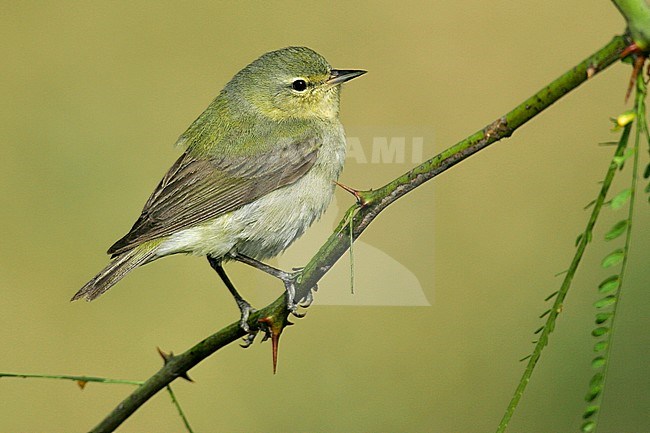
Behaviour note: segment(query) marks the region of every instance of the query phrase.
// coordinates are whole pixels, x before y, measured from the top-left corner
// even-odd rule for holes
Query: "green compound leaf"
[[[624,253],[623,249],[617,249],[608,255],[602,260],[601,265],[603,268],[607,268],[618,264],[622,261],[624,257]]]
[[[599,293],[606,293],[617,290],[620,284],[619,275],[612,275],[601,282],[598,288]]]
[[[605,313],[600,313],[596,314],[596,316],[595,323],[599,325],[600,325],[606,322],[614,314],[610,312],[603,312]]]
[[[611,305],[615,303],[616,301],[616,296],[614,295],[609,295],[605,297],[600,299],[594,303],[594,306],[599,309],[601,309]]]
[[[592,368],[596,371],[589,384],[589,390],[585,398],[589,404],[583,414],[584,421],[580,427],[582,432],[596,432],[601,398],[606,382],[607,366],[611,348],[610,341],[614,324],[618,298],[622,286],[622,282],[627,266],[630,237],[630,230],[634,208],[635,196],[634,192],[637,186],[637,174],[639,170],[638,160],[640,135],[644,131],[649,145],[650,139],[645,111],[645,98],[647,94],[646,83],[642,77],[636,77],[637,84],[634,110],[630,110],[617,118],[616,122],[619,127],[625,125],[619,144],[627,146],[631,123],[635,118],[639,119],[634,146],[616,154],[613,159],[612,168],[622,169],[627,159],[632,157],[633,163],[630,188],[621,191],[612,198],[609,203],[612,210],[617,210],[629,203],[626,219],[619,221],[610,228],[603,238],[608,241],[624,236],[626,241],[624,247],[611,252],[601,262],[603,269],[621,264],[621,268],[618,274],[607,277],[598,285],[598,292],[607,295],[594,303],[595,307],[600,310],[596,314],[595,319],[596,327],[592,332],[593,336],[600,339],[593,345],[593,351],[598,354],[592,361]],[[650,164],[643,173],[646,179],[650,177]],[[650,192],[650,185],[645,191]]]
[[[594,349],[593,347],[594,352],[600,352],[606,350],[608,346],[608,341],[600,341],[596,343],[595,342]]]
[[[598,412],[600,407],[596,405],[589,405],[583,414],[583,419],[587,419],[591,417],[596,413]]]
[[[590,433],[595,431],[596,423],[593,421],[586,421],[581,427],[581,431],[584,433]]]
[[[603,367],[604,366],[606,361],[604,357],[600,356],[598,356],[592,360],[592,366],[594,369],[598,369]],[[596,388],[594,388],[589,392],[593,392]],[[597,391],[600,392],[600,386]]]
[[[600,389],[598,390],[590,390],[585,397],[584,396],[585,401],[590,402],[594,401],[599,395],[601,391]]]
[[[644,179],[646,179],[650,178],[650,165],[649,163],[646,167],[643,175]]]
[[[589,386],[591,390],[601,389],[604,379],[604,375],[601,373],[596,373],[592,378],[590,381]]]
[[[610,331],[610,328],[608,327],[602,326],[595,328],[592,332],[592,336],[596,337],[600,337],[606,334]]]
[[[612,199],[610,204],[612,209],[616,210],[620,208],[627,202],[630,197],[632,192],[630,188],[626,188],[628,189],[625,189],[620,192]]]
[[[617,223],[606,233],[605,238],[607,241],[615,239],[623,234],[626,230],[628,226],[628,220],[622,220]]]

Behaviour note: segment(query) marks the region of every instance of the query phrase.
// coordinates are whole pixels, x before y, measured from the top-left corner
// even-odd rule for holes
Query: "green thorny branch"
[[[609,43],[514,108],[485,127],[377,190],[359,192],[359,204],[351,208],[337,229],[298,275],[296,290],[296,299],[306,298],[322,277],[349,248],[352,241],[360,236],[381,211],[401,197],[460,162],[501,139],[511,136],[514,131],[580,85],[617,61],[630,41],[626,36],[617,36]],[[238,322],[234,322],[198,343],[183,353],[175,356],[171,355],[166,357],[164,366],[143,383],[124,400],[93,429],[94,433],[113,431],[150,398],[179,377],[186,377],[186,373],[197,364],[221,348],[236,341],[245,335]],[[285,297],[283,294],[271,304],[251,315],[249,322],[250,328],[259,328],[261,322],[265,324],[274,340],[276,350],[279,335],[288,323]]]

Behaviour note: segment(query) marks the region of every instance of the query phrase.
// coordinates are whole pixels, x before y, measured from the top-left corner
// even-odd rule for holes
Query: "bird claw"
[[[303,308],[308,308],[312,303],[314,299],[311,289],[304,298],[300,301],[299,306]]]
[[[294,301],[295,295],[295,288],[292,284],[290,290],[287,286],[286,297],[286,305],[289,312],[295,317],[302,318],[307,314],[298,312],[298,304]]]
[[[272,338],[272,332],[270,328],[266,322],[260,322],[260,329],[264,334],[262,338],[261,342],[264,342]]]
[[[300,274],[300,271],[290,273],[283,273],[281,278],[284,283],[286,292],[286,305],[289,312],[294,316],[298,318],[303,318],[305,315],[305,313],[298,313],[298,303],[295,302],[296,294],[295,284]],[[310,303],[313,298],[309,292],[307,307]]]
[[[244,338],[243,336],[242,342],[239,346],[245,349],[251,346],[253,343],[257,335],[257,331],[253,332],[249,332]]]
[[[252,345],[259,332],[263,332],[263,336],[260,342],[264,342],[271,338],[272,338],[272,331],[266,321],[260,319],[258,328],[248,332],[248,334],[242,339],[243,341],[239,346],[245,349]]]
[[[240,310],[241,314],[239,323],[242,330],[250,334],[251,330],[248,324],[248,320],[251,312],[255,312],[256,311],[248,302],[243,299],[237,299],[236,302]]]
[[[245,349],[251,346],[254,342],[256,338],[260,331],[264,334],[263,335],[261,342],[267,341],[272,335],[271,331],[267,324],[261,321],[258,328],[248,332],[248,334],[242,339],[243,341],[239,346]]]
[[[296,284],[302,272],[303,268],[294,268],[294,272],[290,273],[270,266],[250,257],[231,251],[228,255],[231,259],[236,260],[258,269],[283,281],[286,293],[286,306],[289,312],[296,317],[304,317],[304,314],[298,313],[297,310],[298,306],[296,300]],[[239,302],[244,300],[239,297],[238,304],[242,313],[242,328],[248,332],[248,325],[244,323],[244,317],[246,306],[250,307],[247,303],[244,305]],[[311,294],[308,295],[307,305],[311,304]]]

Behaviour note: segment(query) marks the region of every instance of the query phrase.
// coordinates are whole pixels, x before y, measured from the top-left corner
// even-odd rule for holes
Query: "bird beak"
[[[330,77],[325,83],[332,86],[343,83],[352,79],[360,76],[368,72],[364,70],[346,70],[332,69]]]

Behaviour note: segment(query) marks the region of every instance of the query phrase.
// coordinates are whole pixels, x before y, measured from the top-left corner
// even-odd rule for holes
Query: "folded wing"
[[[185,152],[170,169],[148,200],[140,216],[128,234],[111,246],[107,253],[115,256],[130,250],[147,241],[166,236],[209,220],[230,212],[263,196],[270,192],[294,182],[304,175],[314,164],[321,141],[313,137],[303,139],[274,146],[260,155],[252,157],[247,155],[225,157],[197,158],[189,151]]]

